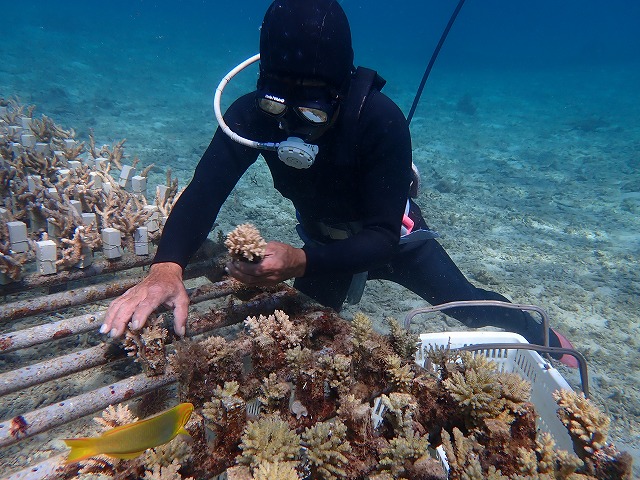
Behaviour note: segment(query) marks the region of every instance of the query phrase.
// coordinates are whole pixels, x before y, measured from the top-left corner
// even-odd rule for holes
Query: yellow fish
[[[77,462],[100,454],[122,459],[132,459],[142,454],[146,449],[151,448],[167,443],[179,434],[188,434],[184,427],[195,407],[190,403],[182,403],[170,409],[140,421],[119,426],[105,432],[101,436],[69,439],[63,440],[71,449],[65,464]]]

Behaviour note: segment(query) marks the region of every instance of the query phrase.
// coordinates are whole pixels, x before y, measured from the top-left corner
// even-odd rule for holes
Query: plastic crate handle
[[[404,328],[410,332],[411,321],[416,315],[426,313],[434,313],[452,308],[467,307],[482,307],[491,306],[537,312],[542,317],[543,339],[544,345],[504,343],[496,343],[471,345],[454,349],[452,350],[465,350],[469,351],[480,350],[488,348],[505,349],[526,349],[549,354],[554,353],[568,354],[576,358],[578,362],[581,385],[581,389],[587,399],[589,396],[589,387],[587,365],[586,358],[577,350],[559,347],[553,347],[549,346],[549,319],[548,315],[544,309],[535,305],[517,304],[506,302],[491,300],[478,300],[474,301],[455,301],[436,305],[417,308],[410,311],[406,314],[404,322]]]

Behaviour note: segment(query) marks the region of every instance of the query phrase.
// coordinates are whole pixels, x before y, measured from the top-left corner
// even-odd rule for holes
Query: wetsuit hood
[[[350,27],[345,13],[336,0],[275,0],[267,10],[262,24],[260,36],[260,62],[261,76],[278,76],[319,79],[326,82],[335,88],[340,89],[348,78],[353,68],[353,55]]]

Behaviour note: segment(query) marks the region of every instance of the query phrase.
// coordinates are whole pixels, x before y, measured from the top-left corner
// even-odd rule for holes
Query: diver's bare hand
[[[239,261],[228,262],[226,266],[229,274],[238,280],[248,285],[255,286],[271,286],[288,279],[303,276],[306,266],[306,254],[302,249],[296,248],[284,243],[272,241],[266,245],[265,255],[260,262],[254,263]]]
[[[120,337],[124,332],[127,324],[131,319],[131,328],[137,330],[143,327],[149,315],[161,304],[173,309],[174,317],[174,330],[177,335],[184,336],[188,311],[189,299],[182,280],[182,267],[176,263],[166,262],[152,265],[146,278],[112,302],[107,311],[104,322],[100,329],[101,333],[108,333],[113,337]]]

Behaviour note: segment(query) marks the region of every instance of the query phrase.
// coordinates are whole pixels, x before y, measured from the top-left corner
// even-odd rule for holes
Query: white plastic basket
[[[531,383],[531,401],[535,407],[537,415],[537,425],[539,430],[551,434],[556,444],[557,448],[573,452],[572,441],[566,428],[559,419],[556,413],[558,406],[552,395],[555,390],[573,390],[558,371],[554,368],[535,351],[512,349],[486,349],[471,352],[475,354],[481,353],[495,362],[500,370],[518,374]],[[449,346],[453,349],[467,346],[494,343],[528,344],[527,340],[519,334],[506,332],[462,331],[421,334],[419,348],[416,354],[416,363],[424,368],[428,351]]]

